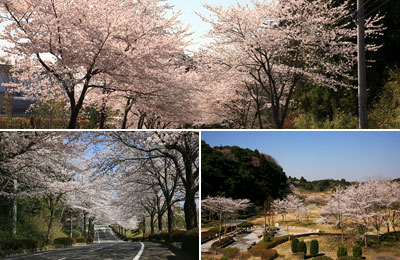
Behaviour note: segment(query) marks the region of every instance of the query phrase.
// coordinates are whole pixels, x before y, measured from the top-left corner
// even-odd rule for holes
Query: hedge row
[[[183,231],[179,230],[171,232],[171,234],[166,233],[168,232],[163,232],[151,235],[146,239],[150,240],[163,241],[166,243],[172,243],[176,242],[181,243],[181,250],[188,254],[192,259],[198,259],[199,249],[199,232],[197,228],[189,231]]]
[[[37,240],[33,239],[11,239],[13,240],[8,240],[1,243],[0,248],[5,251],[12,250],[34,250],[43,246],[43,243]],[[72,238],[68,237],[60,237],[62,238],[57,238],[53,240],[53,245],[58,246],[72,246],[75,242],[76,241]]]
[[[263,242],[259,242],[248,251],[252,256],[257,257],[261,257],[262,260],[270,260],[274,259],[278,257],[278,254],[276,250],[270,249],[269,245],[268,244],[270,243]]]
[[[229,236],[230,237],[226,237],[219,240],[215,242],[211,245],[211,248],[218,248],[226,246],[234,242],[234,241],[233,237]]]
[[[211,230],[207,230],[209,231],[201,232],[201,242],[204,243],[212,239],[213,238],[215,238],[218,234],[219,233]]]
[[[30,250],[35,249],[41,246],[39,241],[34,239],[11,239],[13,240],[9,240],[2,242],[1,247],[2,250],[11,250],[28,249]]]
[[[72,246],[75,242],[76,241],[72,238],[68,237],[60,237],[62,238],[58,238],[54,239],[53,244],[55,245],[68,246]]]

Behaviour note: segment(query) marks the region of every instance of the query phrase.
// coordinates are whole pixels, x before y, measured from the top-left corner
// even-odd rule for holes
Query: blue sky
[[[181,16],[180,20],[185,24],[190,24],[192,28],[190,30],[194,33],[193,38],[195,41],[199,41],[204,42],[204,38],[203,40],[200,35],[204,35],[211,27],[208,24],[203,22],[200,17],[195,14],[195,11],[207,16],[211,13],[201,5],[202,3],[206,3],[214,6],[221,5],[225,7],[235,4],[237,0],[201,0],[203,1],[197,0],[168,0],[167,2],[175,7],[174,10],[181,10]],[[239,0],[240,3],[250,3],[250,0]],[[194,49],[198,47],[198,45],[191,48]]]
[[[287,175],[299,178],[303,176],[308,180],[315,180],[331,178],[336,179],[344,178],[351,181],[362,181],[369,177],[392,178],[400,178],[400,132],[340,132],[336,131],[330,132],[319,131],[315,132],[275,132],[246,132],[220,132],[202,131],[202,139],[212,146],[231,145],[252,149],[257,149],[261,152],[273,156],[283,168]]]

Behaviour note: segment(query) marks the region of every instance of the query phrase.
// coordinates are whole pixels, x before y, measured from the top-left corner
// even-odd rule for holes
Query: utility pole
[[[358,33],[357,37],[358,55],[358,96],[359,106],[358,104],[359,110],[359,128],[364,129],[368,128],[367,121],[367,101],[366,78],[366,69],[365,46],[365,24],[364,19],[365,21],[364,12],[364,0],[357,0],[357,27]]]

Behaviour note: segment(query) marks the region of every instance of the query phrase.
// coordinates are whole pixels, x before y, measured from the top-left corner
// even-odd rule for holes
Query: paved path
[[[110,228],[104,226],[96,229],[95,239],[95,243],[90,245],[72,247],[36,253],[15,257],[6,258],[6,259],[37,260],[129,260],[182,260],[179,258],[165,246],[156,243],[148,242],[139,242],[137,243],[120,241],[112,232]]]
[[[239,248],[240,252],[244,252],[248,251],[248,249],[253,243],[257,243],[261,240],[262,240],[263,229],[252,229],[254,230],[249,230],[241,234],[238,234],[235,238],[237,241],[227,247],[234,247]],[[261,236],[261,237],[258,236],[262,235]]]

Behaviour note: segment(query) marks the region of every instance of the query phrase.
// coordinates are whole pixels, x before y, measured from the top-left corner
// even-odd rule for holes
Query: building
[[[12,116],[18,116],[25,117],[29,115],[26,111],[33,102],[33,100],[25,97],[24,98],[23,94],[18,93],[16,94],[12,94],[11,102],[12,110]],[[10,70],[13,66],[9,65],[0,64],[0,116],[5,116],[4,106],[3,105],[4,101],[4,97],[7,91],[7,87],[4,86],[4,83],[8,83],[12,81],[14,79],[12,79],[10,74]]]

